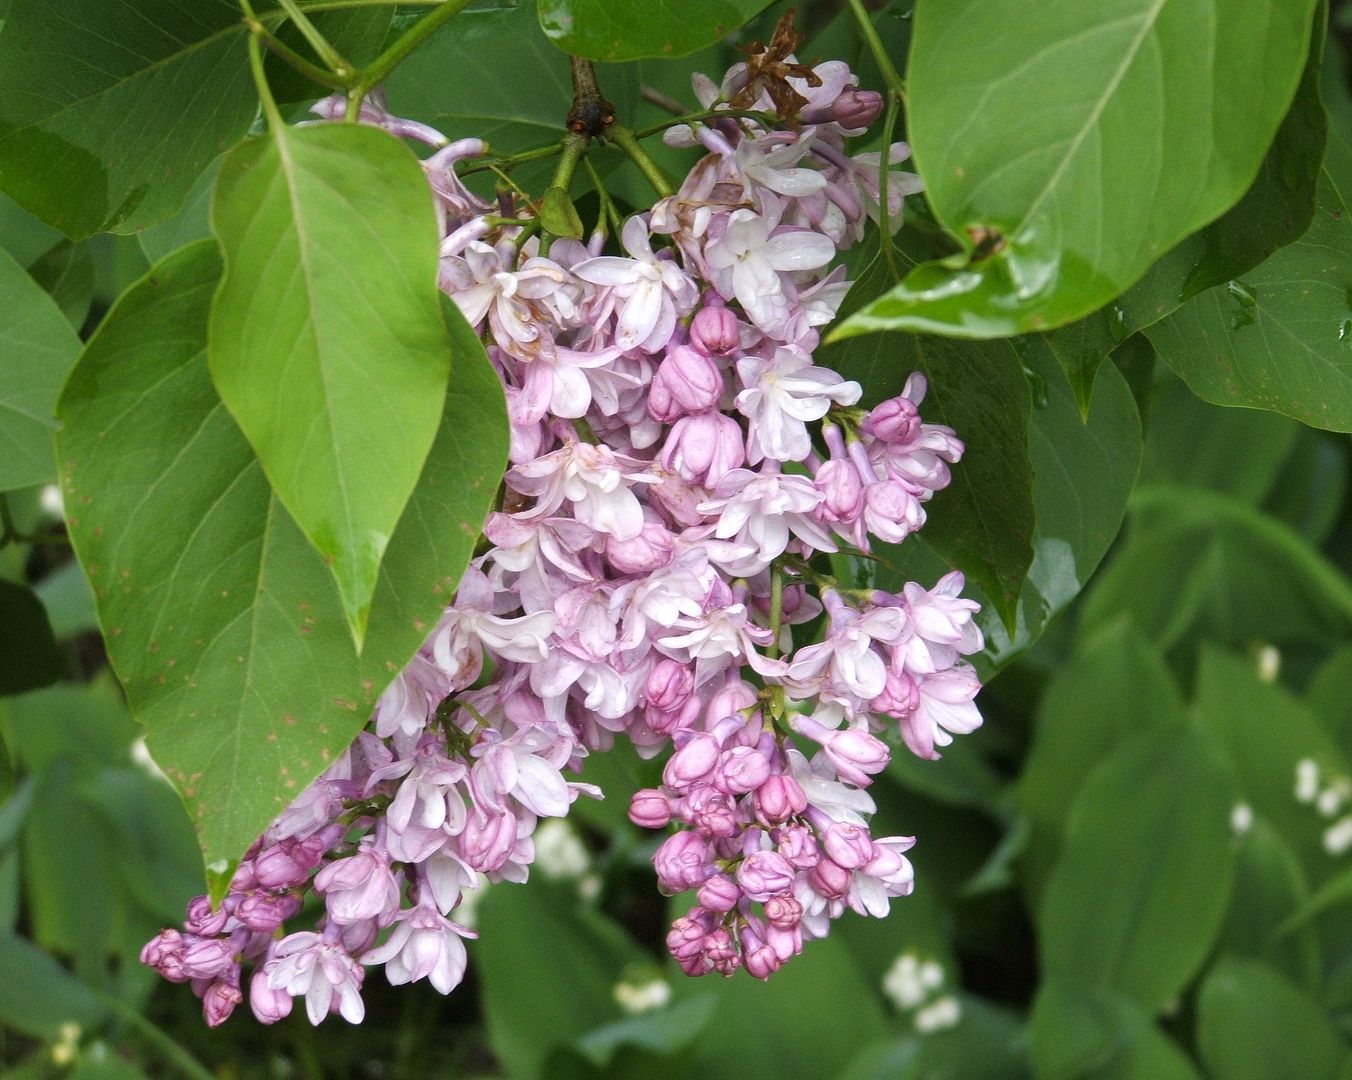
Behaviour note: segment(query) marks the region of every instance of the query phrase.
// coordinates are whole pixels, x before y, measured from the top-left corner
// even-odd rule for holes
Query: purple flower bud
[[[706,355],[689,346],[682,345],[671,349],[659,367],[650,384],[647,412],[655,419],[669,424],[681,415],[704,412],[716,408],[724,388],[724,378],[717,365]]]
[[[717,764],[721,751],[720,744],[714,736],[706,732],[698,732],[669,759],[663,771],[663,779],[667,786],[676,790],[683,790],[709,774]]]
[[[630,820],[641,828],[656,829],[665,827],[671,821],[671,807],[667,796],[655,789],[640,789],[632,798],[628,815]]]
[[[868,732],[857,729],[848,729],[832,733],[828,739],[823,740],[823,745],[829,759],[842,779],[859,787],[868,786],[871,782],[870,777],[886,767],[890,759],[890,752],[885,744]]]
[[[783,856],[774,851],[763,850],[754,852],[744,858],[737,871],[737,882],[750,900],[763,901],[774,895],[787,891],[793,885],[794,869]]]
[[[671,562],[674,546],[674,538],[671,532],[659,522],[645,522],[638,536],[622,541],[612,535],[607,537],[605,554],[614,569],[624,574],[649,574]]]
[[[772,926],[782,930],[792,930],[800,925],[803,914],[802,905],[792,896],[786,894],[769,898],[764,904],[764,910],[767,920]]]
[[[730,976],[741,966],[741,958],[737,950],[736,945],[729,931],[723,927],[717,927],[706,939],[704,953],[705,961],[713,971],[721,975]]]
[[[659,459],[663,468],[678,475],[689,483],[712,487],[729,472],[741,466],[745,460],[745,444],[741,428],[735,419],[726,414],[710,412],[683,417],[677,421],[668,434]]]
[[[875,91],[846,88],[835,100],[830,107],[831,118],[845,129],[857,129],[866,128],[872,124],[882,112],[884,100],[881,94]]]
[[[254,971],[250,981],[249,1003],[254,1016],[263,1024],[270,1025],[288,1016],[292,1009],[293,999],[286,991],[269,987],[267,975],[264,968],[260,967]]]
[[[393,917],[400,905],[400,891],[390,866],[388,855],[367,849],[353,856],[332,862],[315,876],[314,888],[324,896],[329,915],[337,923],[353,923],[372,918],[384,921]]]
[[[782,966],[782,962],[754,925],[749,922],[743,925],[739,935],[741,941],[744,967],[749,974],[762,981],[767,979]]]
[[[848,892],[852,878],[851,872],[828,858],[822,858],[808,873],[808,883],[815,892],[828,899],[842,898]]]
[[[754,801],[757,818],[767,826],[781,823],[805,811],[807,804],[806,796],[797,780],[786,774],[771,775],[756,791]]]
[[[702,786],[692,792],[683,802],[683,815],[695,829],[707,836],[718,838],[730,838],[738,832],[737,809],[732,799],[710,787]]]
[[[270,933],[299,912],[301,905],[300,897],[293,893],[251,893],[242,899],[235,912],[237,918],[249,929],[256,932]]]
[[[716,871],[710,860],[711,857],[706,840],[695,832],[683,831],[670,836],[657,850],[653,860],[661,888],[670,895],[697,887]]]
[[[184,927],[192,933],[204,937],[213,937],[223,932],[230,915],[223,909],[214,911],[208,896],[195,897],[189,904]]]
[[[214,1028],[220,1026],[243,1000],[243,996],[238,984],[238,971],[233,982],[223,979],[215,981],[207,990],[203,996],[203,1015],[208,1026]]]
[[[291,888],[304,884],[315,863],[310,862],[301,844],[288,842],[268,847],[254,860],[254,872],[258,885],[271,889]]]
[[[777,849],[791,865],[797,869],[810,869],[820,861],[821,855],[819,846],[811,830],[804,825],[795,825],[779,829],[776,835]]]
[[[701,706],[698,700],[692,696],[694,688],[694,673],[688,666],[664,657],[654,666],[645,682],[643,696],[645,720],[654,731],[669,735],[679,728],[688,727],[697,717]]]
[[[185,971],[183,958],[188,943],[179,931],[172,929],[164,929],[143,947],[140,954],[141,963],[154,969],[168,981],[178,983],[187,982],[192,976]]]
[[[725,874],[720,873],[711,877],[701,885],[697,894],[698,901],[703,907],[716,912],[729,912],[736,906],[742,895],[741,891],[735,882]]]
[[[461,855],[466,863],[473,869],[488,873],[495,871],[505,863],[516,841],[517,824],[515,816],[509,813],[493,814],[471,813],[463,831],[457,839]]]
[[[916,682],[904,669],[898,670],[894,667],[889,667],[883,692],[870,703],[871,711],[882,713],[897,719],[905,719],[915,712],[919,705],[919,691]],[[923,758],[929,754],[920,754]]]
[[[690,343],[706,355],[729,355],[739,346],[739,326],[735,315],[724,306],[702,307],[694,316],[690,325]]]
[[[815,513],[823,520],[832,523],[847,523],[855,521],[863,511],[865,492],[857,468],[848,460],[835,458],[825,461],[818,470],[814,479],[814,487],[825,496]]]
[[[874,846],[872,838],[867,829],[846,822],[833,822],[822,836],[822,845],[829,859],[843,867],[850,870],[861,868],[874,857]]]
[[[922,427],[919,411],[915,403],[907,397],[899,396],[879,403],[867,416],[861,426],[864,431],[892,446],[908,444],[920,437]]]
[[[201,939],[187,945],[182,954],[182,970],[189,979],[213,979],[219,976],[234,964],[234,951],[228,939]]]
[[[711,779],[718,790],[730,795],[739,795],[756,790],[769,778],[771,771],[770,761],[759,749],[743,746],[736,746],[722,755]]]
[[[668,949],[676,960],[683,961],[700,956],[704,950],[706,941],[717,925],[712,913],[699,906],[694,906],[685,915],[675,920],[665,939]]]

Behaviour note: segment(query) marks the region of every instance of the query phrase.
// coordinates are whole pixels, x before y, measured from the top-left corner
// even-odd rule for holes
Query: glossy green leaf
[[[508,1074],[525,1079],[541,1075],[541,1067],[553,1048],[568,1045],[606,1023],[622,1019],[623,1013],[612,992],[629,967],[651,970],[651,962],[617,924],[597,914],[580,910],[575,893],[563,886],[534,881],[529,888],[492,888],[483,900],[479,922],[483,938],[470,949],[482,982],[489,1039]],[[547,942],[553,970],[567,973],[565,993],[557,979],[540,977],[539,949]]]
[[[1167,651],[1181,643],[1193,647],[1203,635],[1240,647],[1257,640],[1278,643],[1340,639],[1352,631],[1352,588],[1339,570],[1286,525],[1235,498],[1197,488],[1140,487],[1132,496],[1132,517],[1126,541],[1096,582],[1082,609],[1081,626],[1088,634],[1128,613],[1147,637]]]
[[[1099,367],[1121,342],[1123,336],[1120,325],[1107,310],[1101,309],[1083,319],[1042,335],[1042,342],[1056,358],[1073,392],[1082,416],[1088,419],[1094,383]]]
[[[1042,968],[1048,977],[1076,987],[1116,989],[1152,1013],[1163,1007],[1190,980],[1209,953],[1224,916],[1229,896],[1234,859],[1230,818],[1235,799],[1229,777],[1207,739],[1189,728],[1150,730],[1122,745],[1090,774],[1074,800],[1065,847],[1050,876],[1037,914]]]
[[[136,238],[147,260],[154,264],[180,248],[192,243],[212,236],[210,220],[210,204],[223,157],[215,160],[203,171],[187,194],[184,203],[175,213],[151,226],[138,232]]]
[[[966,255],[917,267],[894,291],[851,318],[837,335],[904,329],[977,337],[998,337],[1061,326],[1101,307],[1139,278],[1164,252],[1235,203],[1252,182],[1297,86],[1306,59],[1315,0],[1113,0],[1109,3],[1055,5],[1030,18],[1019,0],[919,4],[908,73],[908,135],[938,219],[964,244]],[[1029,109],[1029,87],[1036,87],[1037,108]]]
[[[1352,695],[1347,694],[1347,688],[1352,685],[1352,644],[1345,644],[1331,655],[1314,675],[1307,690],[1307,701],[1310,708],[1319,718],[1324,730],[1349,753],[1352,753]]]
[[[581,240],[584,234],[583,224],[567,191],[563,187],[551,186],[545,192],[540,204],[540,225],[548,232],[556,236]]]
[[[1299,761],[1314,760],[1325,778],[1350,775],[1352,768],[1347,756],[1330,738],[1304,703],[1277,684],[1262,680],[1255,665],[1213,647],[1203,647],[1197,676],[1194,710],[1200,724],[1207,728],[1226,757],[1236,778],[1239,798],[1274,826],[1298,854],[1317,885],[1329,863],[1321,838],[1330,822],[1294,797]]]
[[[0,250],[0,354],[4,359],[4,377],[0,385],[0,491],[46,482],[56,477],[52,454],[52,435],[56,428],[54,409],[60,388],[81,346],[71,326],[55,302],[6,251]]]
[[[351,741],[387,682],[420,644],[454,591],[495,491],[506,454],[505,409],[498,380],[474,334],[461,320],[451,321],[456,367],[439,434],[383,563],[364,653],[357,659],[326,567],[273,495],[253,453],[215,393],[205,362],[208,310],[220,273],[215,246],[206,242],[169,257],[128,293],[91,340],[62,398],[63,431],[58,443],[69,526],[82,564],[94,583],[109,654],[158,761],[186,797],[208,861],[235,858],[289,800]]]
[[[450,350],[436,283],[437,228],[431,191],[413,153],[376,127],[334,124],[278,129],[233,151],[222,167],[213,206],[213,227],[221,244],[225,269],[211,314],[209,364],[216,390],[252,446],[280,502],[331,568],[353,638],[361,649],[384,553],[438,430],[450,367]]]
[[[37,1038],[56,1039],[63,1024],[74,1022],[84,1029],[92,1027],[104,1017],[106,1011],[89,988],[71,975],[55,960],[24,938],[6,933],[0,935],[0,1020],[15,1030]]]
[[[1026,1035],[1022,1023],[1012,1014],[971,995],[956,995],[961,1009],[959,1020],[954,1026],[920,1034],[911,1033],[866,1047],[854,1057],[846,1068],[835,1076],[835,1080],[1023,1080],[1028,1074]]]
[[[1315,427],[1352,432],[1352,225],[1347,198],[1326,174],[1319,187],[1319,205],[1308,233],[1241,278],[1203,293],[1146,331],[1160,355],[1200,397],[1218,404],[1269,409]]]
[[[1073,653],[1069,661],[1058,670],[1040,698],[1033,744],[1018,784],[1018,806],[1029,819],[1030,833],[1020,865],[1035,893],[1040,891],[1061,847],[1071,806],[1090,771],[1122,744],[1144,729],[1167,731],[1177,729],[1183,720],[1183,706],[1179,691],[1163,659],[1126,618],[1109,625]]]
[[[76,243],[66,240],[56,245],[28,267],[29,274],[53,299],[76,331],[82,328],[89,313],[94,291],[94,266],[89,246],[84,243]]]
[[[1016,350],[1007,342],[975,344],[909,334],[889,334],[844,342],[818,351],[815,360],[859,382],[864,389],[863,404],[870,407],[901,392],[911,372],[920,371],[929,382],[922,409],[925,420],[951,425],[968,446],[962,462],[952,470],[953,482],[930,503],[923,538],[940,556],[979,583],[1004,618],[1012,622],[1019,593],[1033,557],[1033,476],[1028,449],[1031,396]],[[886,262],[879,256],[854,284],[841,309],[844,316],[880,293],[893,279]]]
[[[241,10],[228,0],[69,0],[57,6],[42,0],[15,0],[0,36],[0,186],[30,211],[75,239],[106,229],[134,231],[174,212],[204,166],[243,134],[258,110],[249,75]]]
[[[1101,989],[1093,990],[1052,981],[1044,982],[1034,1002],[1029,1029],[1032,1060],[1037,1080],[1199,1080],[1198,1072],[1180,1048],[1154,1025],[1149,1014],[1130,998]]]
[[[1317,1003],[1273,969],[1257,961],[1229,957],[1218,964],[1203,983],[1198,1000],[1198,1040],[1201,1057],[1214,1080],[1335,1080],[1349,1057],[1349,1047]]]
[[[0,578],[0,694],[16,694],[51,684],[63,676],[67,665],[65,654],[57,646],[46,611],[32,589]]]
[[[595,60],[615,62],[651,57],[671,57],[685,55],[715,42],[743,24],[767,6],[767,0],[538,0],[539,21],[546,35],[563,51]]]

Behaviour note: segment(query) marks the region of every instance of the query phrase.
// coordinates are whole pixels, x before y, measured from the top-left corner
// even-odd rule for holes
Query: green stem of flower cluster
[[[432,10],[368,65],[357,74],[355,83],[349,91],[347,112],[349,120],[356,120],[362,101],[367,93],[386,78],[395,67],[444,24],[470,4],[473,0],[445,0],[440,5]]]
[[[619,124],[613,124],[607,130],[606,137],[622,150],[633,162],[660,198],[666,198],[674,193],[673,183],[642,147],[633,131]]]

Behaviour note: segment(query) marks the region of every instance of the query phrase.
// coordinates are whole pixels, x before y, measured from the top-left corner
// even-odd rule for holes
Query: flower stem
[[[302,56],[270,33],[260,25],[250,28],[267,49],[305,77],[321,85],[337,90],[346,90],[349,84],[348,80],[334,72],[319,66]]]
[[[776,563],[772,567],[771,571],[770,622],[770,629],[773,635],[772,640],[767,650],[767,655],[773,659],[778,657],[780,652],[779,642],[782,623],[783,607],[784,576],[782,567]]]
[[[667,198],[675,192],[671,181],[657,164],[644,150],[633,131],[619,124],[612,124],[607,131],[607,138],[615,143],[632,160],[660,198]]]
[[[429,37],[454,16],[468,6],[471,0],[444,0],[439,6],[433,9],[367,66],[359,72],[357,82],[349,92],[347,115],[349,120],[354,120],[359,114],[361,103],[367,93],[387,77],[393,69]]]
[[[251,71],[269,128],[274,131],[280,131],[285,125],[267,82],[260,44],[260,34],[263,26],[253,11],[250,0],[239,0],[246,16],[246,22],[252,31],[248,41],[249,60]]]
[[[905,83],[891,60],[872,20],[861,0],[847,0],[859,26],[860,33],[877,63],[890,94],[900,100],[905,102]]]
[[[328,66],[329,70],[342,79],[350,78],[353,73],[353,68],[315,26],[304,12],[299,8],[294,0],[278,0],[279,5],[305,38],[321,61]]]
[[[890,215],[890,201],[889,190],[891,149],[899,107],[898,97],[890,94],[884,120],[882,149],[879,162],[879,206],[880,250],[895,281],[901,277],[897,264]]]

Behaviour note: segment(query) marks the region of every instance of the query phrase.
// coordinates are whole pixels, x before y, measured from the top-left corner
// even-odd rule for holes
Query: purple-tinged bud
[[[717,838],[730,838],[738,832],[737,809],[732,799],[709,786],[700,786],[683,800],[682,814],[696,830],[707,836]]]
[[[632,797],[628,815],[630,820],[640,828],[657,829],[665,827],[671,821],[671,808],[669,798],[657,789],[641,789]]]
[[[373,918],[340,927],[339,939],[345,951],[352,956],[359,956],[374,946],[380,930],[380,924]]]
[[[706,940],[704,952],[705,961],[714,972],[724,976],[731,976],[741,967],[742,962],[731,933],[725,928],[720,926],[711,933]]]
[[[241,861],[233,874],[228,888],[228,892],[244,892],[257,887],[258,884],[252,859],[246,859]]]
[[[270,889],[292,888],[304,884],[314,864],[309,862],[300,844],[284,843],[265,848],[254,862],[254,873],[258,885]]]
[[[827,756],[842,779],[859,787],[867,787],[871,782],[871,776],[883,770],[890,760],[890,752],[885,744],[868,732],[857,729],[846,729],[832,734],[823,744]]]
[[[324,896],[329,915],[337,924],[352,923],[371,918],[390,920],[400,907],[400,891],[387,856],[369,850],[331,863],[319,872],[314,879],[314,888]]]
[[[714,736],[706,732],[698,732],[668,760],[663,772],[663,779],[667,786],[679,791],[704,778],[714,769],[721,753],[720,744]]]
[[[779,970],[783,963],[758,930],[751,922],[743,924],[739,935],[742,947],[743,963],[748,974],[763,981]]]
[[[907,397],[899,396],[882,402],[871,411],[861,425],[861,429],[891,446],[910,444],[920,437],[922,429],[920,414],[916,404]]]
[[[301,907],[300,897],[294,893],[251,893],[242,899],[235,912],[237,918],[251,931],[270,933],[298,913]]]
[[[894,667],[889,667],[883,692],[870,702],[871,711],[885,714],[894,718],[904,720],[914,713],[919,705],[919,691],[915,680],[904,669],[898,670]],[[921,757],[928,757],[930,753],[922,753]],[[932,752],[932,744],[927,751]]]
[[[268,1025],[275,1023],[289,1015],[292,1009],[293,999],[285,990],[273,989],[268,985],[267,972],[261,967],[254,971],[250,981],[249,1004],[254,1015],[259,1022]]]
[[[204,939],[189,943],[182,953],[182,970],[189,979],[213,979],[218,977],[234,964],[234,951],[228,939]]]
[[[674,547],[674,538],[671,532],[659,522],[646,522],[637,536],[627,540],[619,540],[612,535],[607,537],[605,554],[613,568],[624,574],[648,574],[668,564],[672,558]]]
[[[200,896],[194,898],[188,905],[185,928],[192,933],[204,937],[213,937],[223,932],[230,916],[225,910],[213,910],[209,896]]]
[[[721,756],[712,776],[712,782],[719,791],[734,796],[754,791],[767,781],[771,773],[771,763],[760,750],[746,746],[735,746]]]
[[[516,841],[517,823],[515,816],[509,813],[493,814],[470,813],[463,831],[457,839],[462,858],[470,868],[486,873],[496,871],[505,863]]]
[[[795,871],[785,858],[775,851],[763,850],[754,852],[744,858],[737,871],[737,881],[748,898],[757,901],[764,901],[777,894],[783,893],[792,887]]]
[[[816,509],[817,516],[824,521],[832,523],[849,523],[857,520],[864,508],[865,490],[857,469],[851,461],[834,458],[824,462],[818,470],[814,479],[814,487],[824,495],[823,501]]]
[[[876,91],[847,88],[834,100],[830,107],[831,118],[845,129],[860,129],[869,127],[882,112],[884,101],[883,96]]]
[[[706,714],[706,720],[709,725],[713,725],[728,717],[734,716],[743,710],[757,704],[759,699],[756,689],[739,679],[729,682],[710,699]]]
[[[699,906],[694,906],[683,916],[676,919],[666,937],[666,944],[673,957],[679,961],[698,956],[702,953],[707,939],[718,925],[712,913]]]
[[[689,346],[681,345],[670,350],[658,368],[651,382],[647,407],[650,415],[659,422],[670,423],[682,415],[705,412],[716,408],[724,389],[724,378],[717,365],[706,355]]]
[[[697,887],[716,871],[711,861],[711,857],[706,840],[695,832],[683,831],[670,836],[657,850],[653,860],[661,888],[670,895]]]
[[[826,899],[836,899],[844,897],[849,890],[852,878],[852,872],[827,858],[822,858],[808,873],[808,883],[813,890]]]
[[[694,674],[690,667],[670,658],[662,658],[653,668],[646,679],[643,692],[643,700],[646,706],[665,712],[670,712],[679,709],[692,694],[694,689]]]
[[[140,954],[140,962],[154,969],[168,981],[178,983],[187,982],[192,976],[184,968],[184,954],[188,943],[179,931],[172,929],[164,929],[143,947]]]
[[[807,804],[806,796],[797,780],[786,774],[776,774],[769,777],[755,792],[754,802],[757,819],[767,826],[779,824],[805,811]]]
[[[822,845],[829,859],[848,870],[860,869],[874,858],[874,844],[868,829],[853,824],[842,822],[833,822],[822,836]]]
[[[808,827],[801,825],[793,825],[778,830],[776,834],[777,851],[796,869],[811,869],[821,860],[821,852],[815,836]]]
[[[735,882],[725,874],[719,873],[711,877],[700,886],[697,896],[699,904],[712,911],[723,913],[730,911],[736,906],[742,895],[741,891]]]
[[[729,472],[741,466],[745,460],[745,443],[741,428],[735,419],[723,413],[709,412],[680,418],[672,427],[663,446],[659,460],[664,469],[675,473],[688,483],[712,487]]]
[[[725,307],[702,307],[695,314],[690,325],[690,343],[707,356],[731,354],[738,347],[740,338],[738,321],[735,315]]]
[[[209,987],[203,996],[203,1015],[208,1026],[214,1028],[220,1026],[243,1000],[243,996],[238,984],[238,971],[233,982],[225,979],[218,980]]]
[[[772,897],[764,903],[765,916],[770,925],[781,930],[792,930],[800,925],[803,914],[803,906],[791,895],[786,894]]]

